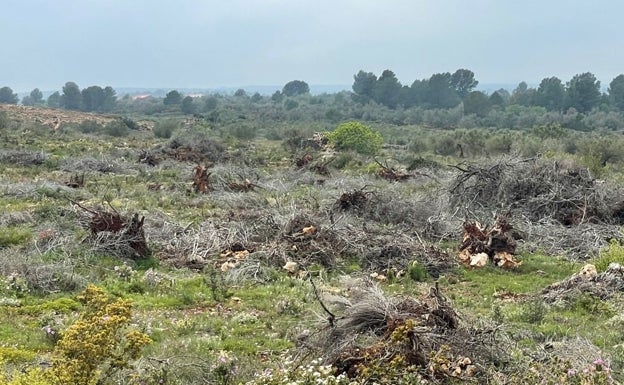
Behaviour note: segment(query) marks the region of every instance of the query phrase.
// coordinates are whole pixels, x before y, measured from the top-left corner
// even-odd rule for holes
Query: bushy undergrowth
[[[383,143],[383,139],[380,133],[373,130],[369,127],[359,122],[354,121],[341,124],[328,134],[329,139],[338,149],[347,150],[352,150],[362,154],[373,155],[377,154],[380,150]]]
[[[31,384],[39,385],[87,385],[112,383],[111,376],[120,371],[131,369],[133,360],[139,358],[142,348],[151,342],[150,338],[142,332],[128,328],[131,320],[131,306],[128,300],[112,299],[100,288],[90,285],[78,297],[83,307],[79,318],[63,332],[61,337],[56,344],[51,356],[51,366],[45,369],[39,368],[28,370],[22,373],[17,372],[6,374],[0,380],[1,385],[11,385]]]

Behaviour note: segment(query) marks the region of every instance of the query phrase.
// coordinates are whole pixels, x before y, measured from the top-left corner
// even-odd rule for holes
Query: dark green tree
[[[262,101],[262,97],[260,93],[256,92],[251,96],[251,102],[256,103]]]
[[[354,82],[352,86],[352,90],[357,96],[357,100],[361,102],[367,102],[373,98],[373,92],[377,80],[377,76],[371,72],[365,72],[361,69],[354,77]]]
[[[84,111],[101,111],[103,105],[105,96],[104,93],[104,89],[99,86],[95,85],[86,88],[81,91],[82,103],[82,107]]]
[[[624,74],[620,74],[612,80],[609,86],[608,91],[609,96],[611,104],[615,107],[621,111],[624,111]]]
[[[271,97],[271,100],[276,103],[280,103],[283,100],[284,96],[282,92],[278,90],[274,92]]]
[[[0,103],[9,104],[17,104],[19,100],[18,95],[14,93],[12,89],[9,87],[5,86],[5,87],[0,88]]]
[[[117,101],[116,91],[110,86],[106,86],[103,91],[104,91],[104,99],[101,107],[101,111],[104,112],[109,112],[113,110],[115,108]]]
[[[43,96],[41,92],[38,88],[36,88],[31,91],[29,95],[22,98],[22,104],[28,106],[30,106],[39,105],[43,103]]]
[[[420,80],[416,79],[409,88],[410,89],[403,88],[402,103],[405,108],[409,108],[415,106],[423,104],[427,100],[428,94],[428,80]]]
[[[48,107],[53,108],[60,108],[61,104],[61,98],[62,100],[60,93],[57,91],[53,92],[48,98],[46,103]]]
[[[491,106],[503,106],[505,105],[505,101],[502,95],[497,91],[495,91],[495,92],[491,94],[489,98],[489,102]]]
[[[522,81],[518,85],[514,90],[511,95],[509,102],[511,105],[515,104],[525,106],[529,106],[533,105],[534,97],[536,92],[534,88],[529,88],[526,82]]]
[[[574,108],[581,113],[585,113],[590,111],[599,104],[601,96],[600,87],[600,83],[592,73],[588,72],[576,75],[567,83],[566,92],[566,108]]]
[[[378,103],[386,106],[390,108],[396,108],[400,101],[401,91],[402,87],[393,71],[389,70],[384,70],[379,78],[375,83],[373,91],[373,99]]]
[[[193,102],[193,98],[190,96],[186,96],[182,101],[181,105],[181,109],[182,113],[187,114],[191,114],[195,113],[195,106]]]
[[[478,85],[478,81],[476,80],[472,71],[465,69],[459,69],[451,75],[450,84],[451,86],[459,96],[462,100],[465,97]]]
[[[451,108],[457,106],[461,101],[459,96],[451,84],[452,74],[448,73],[441,73],[433,74],[428,81],[426,101],[433,107],[438,108]]]
[[[294,96],[306,94],[310,92],[309,86],[306,82],[298,80],[294,80],[285,84],[282,90],[283,94],[289,97]]]
[[[182,100],[182,96],[177,90],[173,90],[169,92],[168,92],[163,100],[163,103],[168,106],[179,105],[181,104]]]
[[[472,91],[465,97],[463,101],[465,114],[475,114],[480,117],[483,117],[487,115],[491,108],[491,105],[488,96],[482,92],[478,91]]]
[[[247,94],[245,90],[241,88],[235,91],[234,96],[237,97],[242,98],[247,97]]]
[[[549,77],[542,80],[535,94],[534,103],[535,105],[545,107],[546,109],[551,111],[556,110],[560,110],[563,108],[565,97],[565,89],[563,84],[559,78],[555,77]]]
[[[82,105],[82,95],[80,89],[76,83],[72,82],[67,82],[62,89],[63,93],[61,96],[61,107],[71,110],[80,110]]]
[[[218,104],[218,99],[214,96],[207,96],[204,101],[204,105],[203,110],[205,112],[209,112],[215,110]]]

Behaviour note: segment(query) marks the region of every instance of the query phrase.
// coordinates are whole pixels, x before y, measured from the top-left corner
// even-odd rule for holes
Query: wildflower
[[[575,373],[577,373],[575,369],[569,369],[567,373],[568,376],[573,376],[577,374]]]
[[[593,365],[602,366],[604,365],[604,361],[600,358],[596,359],[593,363],[595,364]]]

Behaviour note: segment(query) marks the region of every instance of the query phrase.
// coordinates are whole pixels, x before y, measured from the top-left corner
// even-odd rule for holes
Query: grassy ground
[[[112,295],[133,301],[133,326],[147,333],[153,340],[137,363],[137,373],[145,379],[168,376],[169,383],[233,383],[246,380],[268,368],[279,367],[292,352],[302,331],[314,329],[324,314],[307,278],[282,269],[285,260],[310,261],[304,265],[324,293],[344,294],[342,275],[369,278],[371,272],[386,274],[385,260],[364,268],[358,254],[386,241],[418,245],[420,228],[409,226],[419,220],[415,215],[397,221],[390,210],[412,210],[438,185],[427,177],[401,185],[374,178],[372,160],[351,155],[327,178],[296,169],[280,142],[263,140],[230,146],[229,152],[240,154],[213,168],[214,191],[204,196],[193,191],[191,175],[194,164],[167,159],[154,167],[137,162],[139,152],[167,142],[140,131],[123,138],[97,137],[71,132],[53,134],[41,131],[26,140],[19,130],[5,133],[15,140],[3,145],[0,178],[0,268],[3,282],[0,292],[0,358],[10,367],[24,367],[49,358],[59,336],[77,317],[81,307],[75,298],[88,282],[98,285]],[[440,289],[467,323],[491,322],[515,338],[519,352],[578,338],[586,339],[610,358],[613,368],[624,368],[621,325],[622,297],[606,301],[580,296],[576,302],[555,306],[545,305],[538,295],[544,287],[573,275],[583,264],[560,257],[523,253],[521,267],[511,272],[492,267],[474,270],[460,267],[444,272],[437,280]],[[68,199],[89,207],[111,207],[123,213],[146,215],[146,234],[154,256],[139,262],[102,251],[89,242],[89,232],[80,224],[85,213]],[[332,265],[325,262],[328,245],[289,243],[281,234],[298,214],[337,236],[344,251]],[[340,193],[365,187],[374,195],[392,194],[413,206],[396,207],[387,205],[369,217],[331,211]],[[378,282],[386,292],[417,296],[428,291],[436,279],[424,277],[418,282],[408,274]],[[223,252],[236,241],[253,250],[242,271],[222,272]],[[226,182],[250,178],[261,187],[245,194],[226,190]],[[85,173],[86,184],[74,190],[63,185],[75,173]],[[203,270],[173,267],[171,254],[184,265],[200,258]],[[29,157],[41,152],[45,159],[33,163]],[[453,253],[456,245],[452,240],[442,244]]]

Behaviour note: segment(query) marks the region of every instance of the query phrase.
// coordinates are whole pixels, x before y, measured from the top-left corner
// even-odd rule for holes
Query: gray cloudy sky
[[[606,86],[617,75],[624,72],[624,36],[621,19],[624,14],[624,2],[612,0],[268,0],[0,0],[0,86],[8,85],[16,91],[29,91],[36,87],[45,90],[59,90],[66,81],[75,81],[82,88],[93,85],[124,87],[203,88],[254,85],[282,85],[291,80],[300,79],[312,84],[351,84],[354,74],[361,69],[379,74],[385,69],[392,69],[403,84],[411,84],[414,79],[428,78],[432,73],[469,68],[481,83],[538,83],[543,77],[556,76],[567,82],[574,74],[590,71]]]

